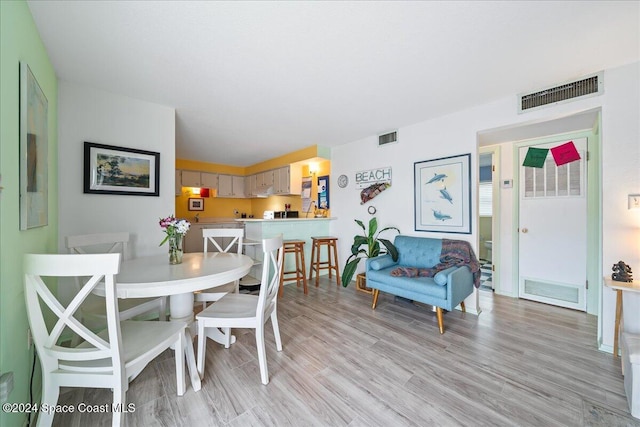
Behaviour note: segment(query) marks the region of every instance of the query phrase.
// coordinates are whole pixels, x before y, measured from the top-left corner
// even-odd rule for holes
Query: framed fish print
[[[414,211],[415,231],[471,234],[471,211],[470,154],[454,156],[417,162],[414,163]]]

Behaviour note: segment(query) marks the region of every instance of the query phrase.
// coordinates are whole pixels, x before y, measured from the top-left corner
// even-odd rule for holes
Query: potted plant
[[[387,253],[391,255],[395,262],[398,258],[398,253],[397,249],[391,241],[379,237],[380,234],[388,230],[394,230],[400,233],[399,229],[395,227],[387,227],[378,231],[377,219],[373,216],[368,223],[368,231],[363,222],[356,219],[355,221],[362,229],[364,234],[354,236],[354,241],[351,250],[351,254],[347,260],[344,267],[341,278],[343,287],[347,287],[354,275],[360,259],[375,257]],[[384,247],[382,249],[381,242]]]

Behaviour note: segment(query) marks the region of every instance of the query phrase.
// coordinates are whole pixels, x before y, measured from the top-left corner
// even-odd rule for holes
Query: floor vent
[[[394,131],[384,134],[378,136],[378,145],[381,146],[398,142],[397,135],[397,131]]]
[[[570,101],[580,98],[595,96],[602,94],[604,89],[603,72],[598,73],[579,80],[565,83],[554,87],[550,87],[531,93],[518,95],[518,113],[521,113],[553,104]]]

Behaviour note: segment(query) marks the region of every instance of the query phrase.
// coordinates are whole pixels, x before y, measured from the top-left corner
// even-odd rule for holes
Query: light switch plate
[[[628,209],[640,209],[640,194],[631,194],[629,195],[628,196]]]

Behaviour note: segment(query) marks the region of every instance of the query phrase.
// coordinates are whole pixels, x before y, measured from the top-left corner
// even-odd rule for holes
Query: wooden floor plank
[[[125,416],[126,426],[168,425],[189,427],[208,426],[454,426],[458,425],[525,426],[555,425],[570,426],[640,426],[640,421],[629,415],[619,360],[597,349],[597,318],[581,312],[480,291],[481,316],[455,311],[444,314],[445,334],[440,335],[435,313],[427,306],[396,299],[391,295],[381,293],[376,311],[371,309],[371,296],[350,288],[337,287],[324,276],[319,287],[310,286],[308,296],[294,286],[286,286],[277,306],[284,351],[276,352],[272,329],[268,324],[265,335],[270,384],[261,385],[253,330],[233,330],[238,340],[229,350],[208,340],[205,377],[198,393],[189,386],[184,397],[176,396],[174,355],[169,350],[151,364],[129,386],[128,401],[135,404],[136,412]],[[64,389],[59,401],[68,405],[111,403],[110,390],[84,389]],[[110,425],[111,414],[76,413],[55,415],[54,426]]]

